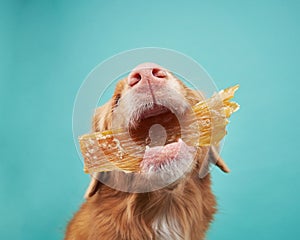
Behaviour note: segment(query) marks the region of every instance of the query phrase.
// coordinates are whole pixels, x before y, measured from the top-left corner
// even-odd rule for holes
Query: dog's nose
[[[154,63],[146,63],[139,65],[135,68],[131,72],[128,77],[128,85],[132,87],[136,85],[140,82],[142,83],[153,82],[153,83],[162,81],[167,79],[167,72],[165,69],[158,65]]]

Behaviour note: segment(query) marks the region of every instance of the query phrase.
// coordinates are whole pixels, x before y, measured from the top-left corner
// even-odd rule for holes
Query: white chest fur
[[[176,219],[169,218],[165,216],[159,218],[154,221],[152,226],[156,236],[156,239],[161,240],[171,240],[169,239],[176,240],[183,240],[185,239],[182,233],[182,231],[176,220]]]

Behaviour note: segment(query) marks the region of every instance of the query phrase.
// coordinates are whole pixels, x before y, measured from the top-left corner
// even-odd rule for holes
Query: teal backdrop
[[[232,117],[222,154],[232,171],[229,175],[213,169],[213,188],[218,200],[219,210],[208,234],[208,240],[298,239],[300,234],[299,219],[300,186],[298,178],[300,173],[299,145],[300,29],[300,2],[287,0],[262,1],[216,1],[131,1],[113,0],[109,1],[25,0],[1,1],[0,6],[0,154],[1,161],[0,176],[0,239],[62,239],[66,224],[83,201],[83,194],[89,181],[89,176],[84,174],[72,138],[72,109],[76,93],[85,77],[98,63],[119,52],[139,47],[162,47],[176,50],[190,56],[203,65],[213,78],[219,89],[238,83],[242,86],[235,97],[240,104],[242,108]]]

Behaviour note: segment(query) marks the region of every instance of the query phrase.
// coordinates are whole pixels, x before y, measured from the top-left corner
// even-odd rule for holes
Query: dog
[[[145,186],[148,182],[143,182],[140,178],[125,180],[128,173],[120,172],[99,173],[97,177],[93,177],[85,195],[86,200],[68,224],[65,235],[65,240],[79,240],[83,239],[92,240],[197,240],[203,239],[216,211],[216,201],[211,189],[211,183],[209,171],[203,174],[203,166],[205,162],[213,162],[225,172],[230,171],[219,155],[216,147],[202,147],[192,154],[174,155],[170,152],[168,157],[157,154],[159,146],[155,145],[155,137],[149,140],[149,130],[153,124],[159,123],[164,127],[179,125],[178,118],[183,119],[189,108],[204,98],[200,92],[189,88],[185,85],[170,72],[157,64],[151,63],[144,63],[133,69],[126,79],[119,81],[112,98],[105,104],[97,109],[93,117],[92,126],[93,131],[104,131],[112,128],[114,124],[130,129],[131,135],[146,139],[147,144],[153,145],[141,164],[142,171],[162,177],[157,182],[161,183],[170,172],[175,172],[180,168],[184,168],[185,172],[166,184],[157,186],[153,191],[123,191],[112,187],[98,180],[102,177],[123,186],[142,182],[141,186]],[[165,137],[173,151],[185,151],[188,146],[178,136],[174,136],[174,131],[166,131]],[[188,166],[182,165],[190,159]]]

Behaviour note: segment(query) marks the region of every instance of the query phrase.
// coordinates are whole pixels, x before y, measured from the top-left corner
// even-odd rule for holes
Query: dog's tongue
[[[168,144],[164,146],[148,147],[146,149],[141,166],[142,170],[146,170],[150,168],[151,167],[157,168],[162,165],[177,160],[182,161],[189,156],[193,155],[196,152],[195,147],[188,146],[185,142],[180,139],[179,140],[178,142]]]

